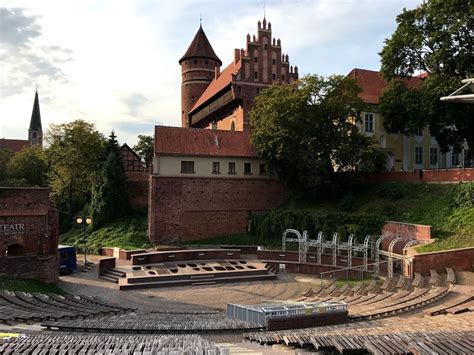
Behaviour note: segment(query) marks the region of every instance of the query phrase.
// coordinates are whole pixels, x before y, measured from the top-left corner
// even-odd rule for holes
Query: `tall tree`
[[[7,168],[10,161],[13,155],[11,151],[8,149],[0,148],[0,184],[3,184],[5,180],[7,177],[7,173],[8,169]]]
[[[48,167],[42,146],[38,145],[31,146],[27,146],[13,156],[8,165],[8,174],[11,178],[20,179],[24,179],[31,186],[48,186],[48,181],[47,177],[48,171]]]
[[[134,145],[133,149],[142,159],[148,167],[150,166],[153,160],[154,152],[154,140],[153,136],[142,135],[138,135],[138,139],[139,139],[136,145]]]
[[[77,120],[69,123],[55,125],[51,124],[45,138],[49,145],[46,151],[46,156],[50,169],[49,174],[49,182],[55,199],[59,209],[71,220],[74,214],[83,208],[90,200],[90,194],[92,182],[92,178],[99,170],[102,164],[103,160],[106,142],[102,134],[97,131],[94,124],[81,120]]]
[[[460,80],[474,75],[474,62],[473,58],[474,42],[474,0],[430,0],[411,10],[404,10],[397,18],[397,28],[390,38],[385,41],[385,46],[380,54],[382,63],[381,73],[390,82],[380,99],[380,109],[388,132],[410,134],[421,128],[429,126],[432,135],[436,137],[443,151],[447,151],[452,146],[458,150],[465,139],[472,150],[474,146],[474,106],[465,104],[441,102],[440,97],[451,93],[459,87]],[[426,73],[426,78],[418,88],[408,89],[397,77],[411,76],[420,72]]]
[[[107,155],[105,161],[92,189],[91,209],[92,213],[93,225],[96,228],[111,220],[124,216],[130,210],[125,170],[122,160],[119,154],[119,146],[114,132],[112,131],[107,144]]]
[[[263,91],[256,99],[256,104],[250,113],[252,141],[260,154],[267,162],[271,170],[287,185],[293,189],[309,189],[334,180],[334,172],[335,168],[339,171],[370,170],[373,165],[372,157],[381,157],[370,147],[371,141],[359,133],[355,123],[363,104],[358,96],[359,88],[353,79],[336,76],[326,78],[314,75],[305,77],[298,82],[286,85],[275,85]]]

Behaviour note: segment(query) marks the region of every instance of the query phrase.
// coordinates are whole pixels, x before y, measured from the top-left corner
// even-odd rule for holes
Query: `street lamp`
[[[83,230],[84,250],[84,267],[88,266],[87,265],[86,254],[87,254],[86,247],[86,226],[92,224],[92,220],[90,217],[86,217],[78,216],[76,219],[76,223],[81,225],[83,226]]]

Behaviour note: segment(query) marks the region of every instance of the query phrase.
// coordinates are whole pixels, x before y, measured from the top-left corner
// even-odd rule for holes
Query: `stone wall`
[[[434,183],[449,182],[454,183],[464,181],[462,182],[474,181],[474,168],[454,168],[452,169],[428,170],[404,171],[390,171],[382,172],[374,176],[367,177],[367,180],[371,182],[415,182]]]
[[[284,187],[272,179],[250,179],[167,177],[152,176],[150,180],[148,231],[150,242],[164,244],[182,241],[203,239],[218,235],[242,233],[247,232],[251,213],[271,210],[282,202],[285,196]]]
[[[58,217],[57,212],[49,198],[50,190],[45,188],[2,188],[0,190],[0,274],[23,278],[36,278],[48,282],[56,282],[59,276],[58,251]]]
[[[148,180],[150,175],[149,172],[131,172],[126,172],[127,180],[127,186],[129,193],[131,206],[137,208],[147,208],[148,204],[148,189],[149,185]]]

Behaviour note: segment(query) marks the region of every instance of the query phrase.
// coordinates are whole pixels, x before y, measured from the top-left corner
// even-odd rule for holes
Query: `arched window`
[[[231,131],[235,131],[235,123],[233,120],[231,123],[231,128],[230,126]]]
[[[24,255],[24,249],[22,245],[16,244],[12,244],[14,245],[9,245],[6,250],[6,256],[19,256]]]

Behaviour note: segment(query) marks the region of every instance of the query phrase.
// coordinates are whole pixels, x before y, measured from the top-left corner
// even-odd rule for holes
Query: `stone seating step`
[[[102,279],[115,283],[118,283],[118,279],[114,277],[109,276],[104,273],[105,274],[100,275],[99,278]]]
[[[194,282],[190,285],[194,286],[211,285],[216,284],[216,281],[203,281],[201,282]]]

